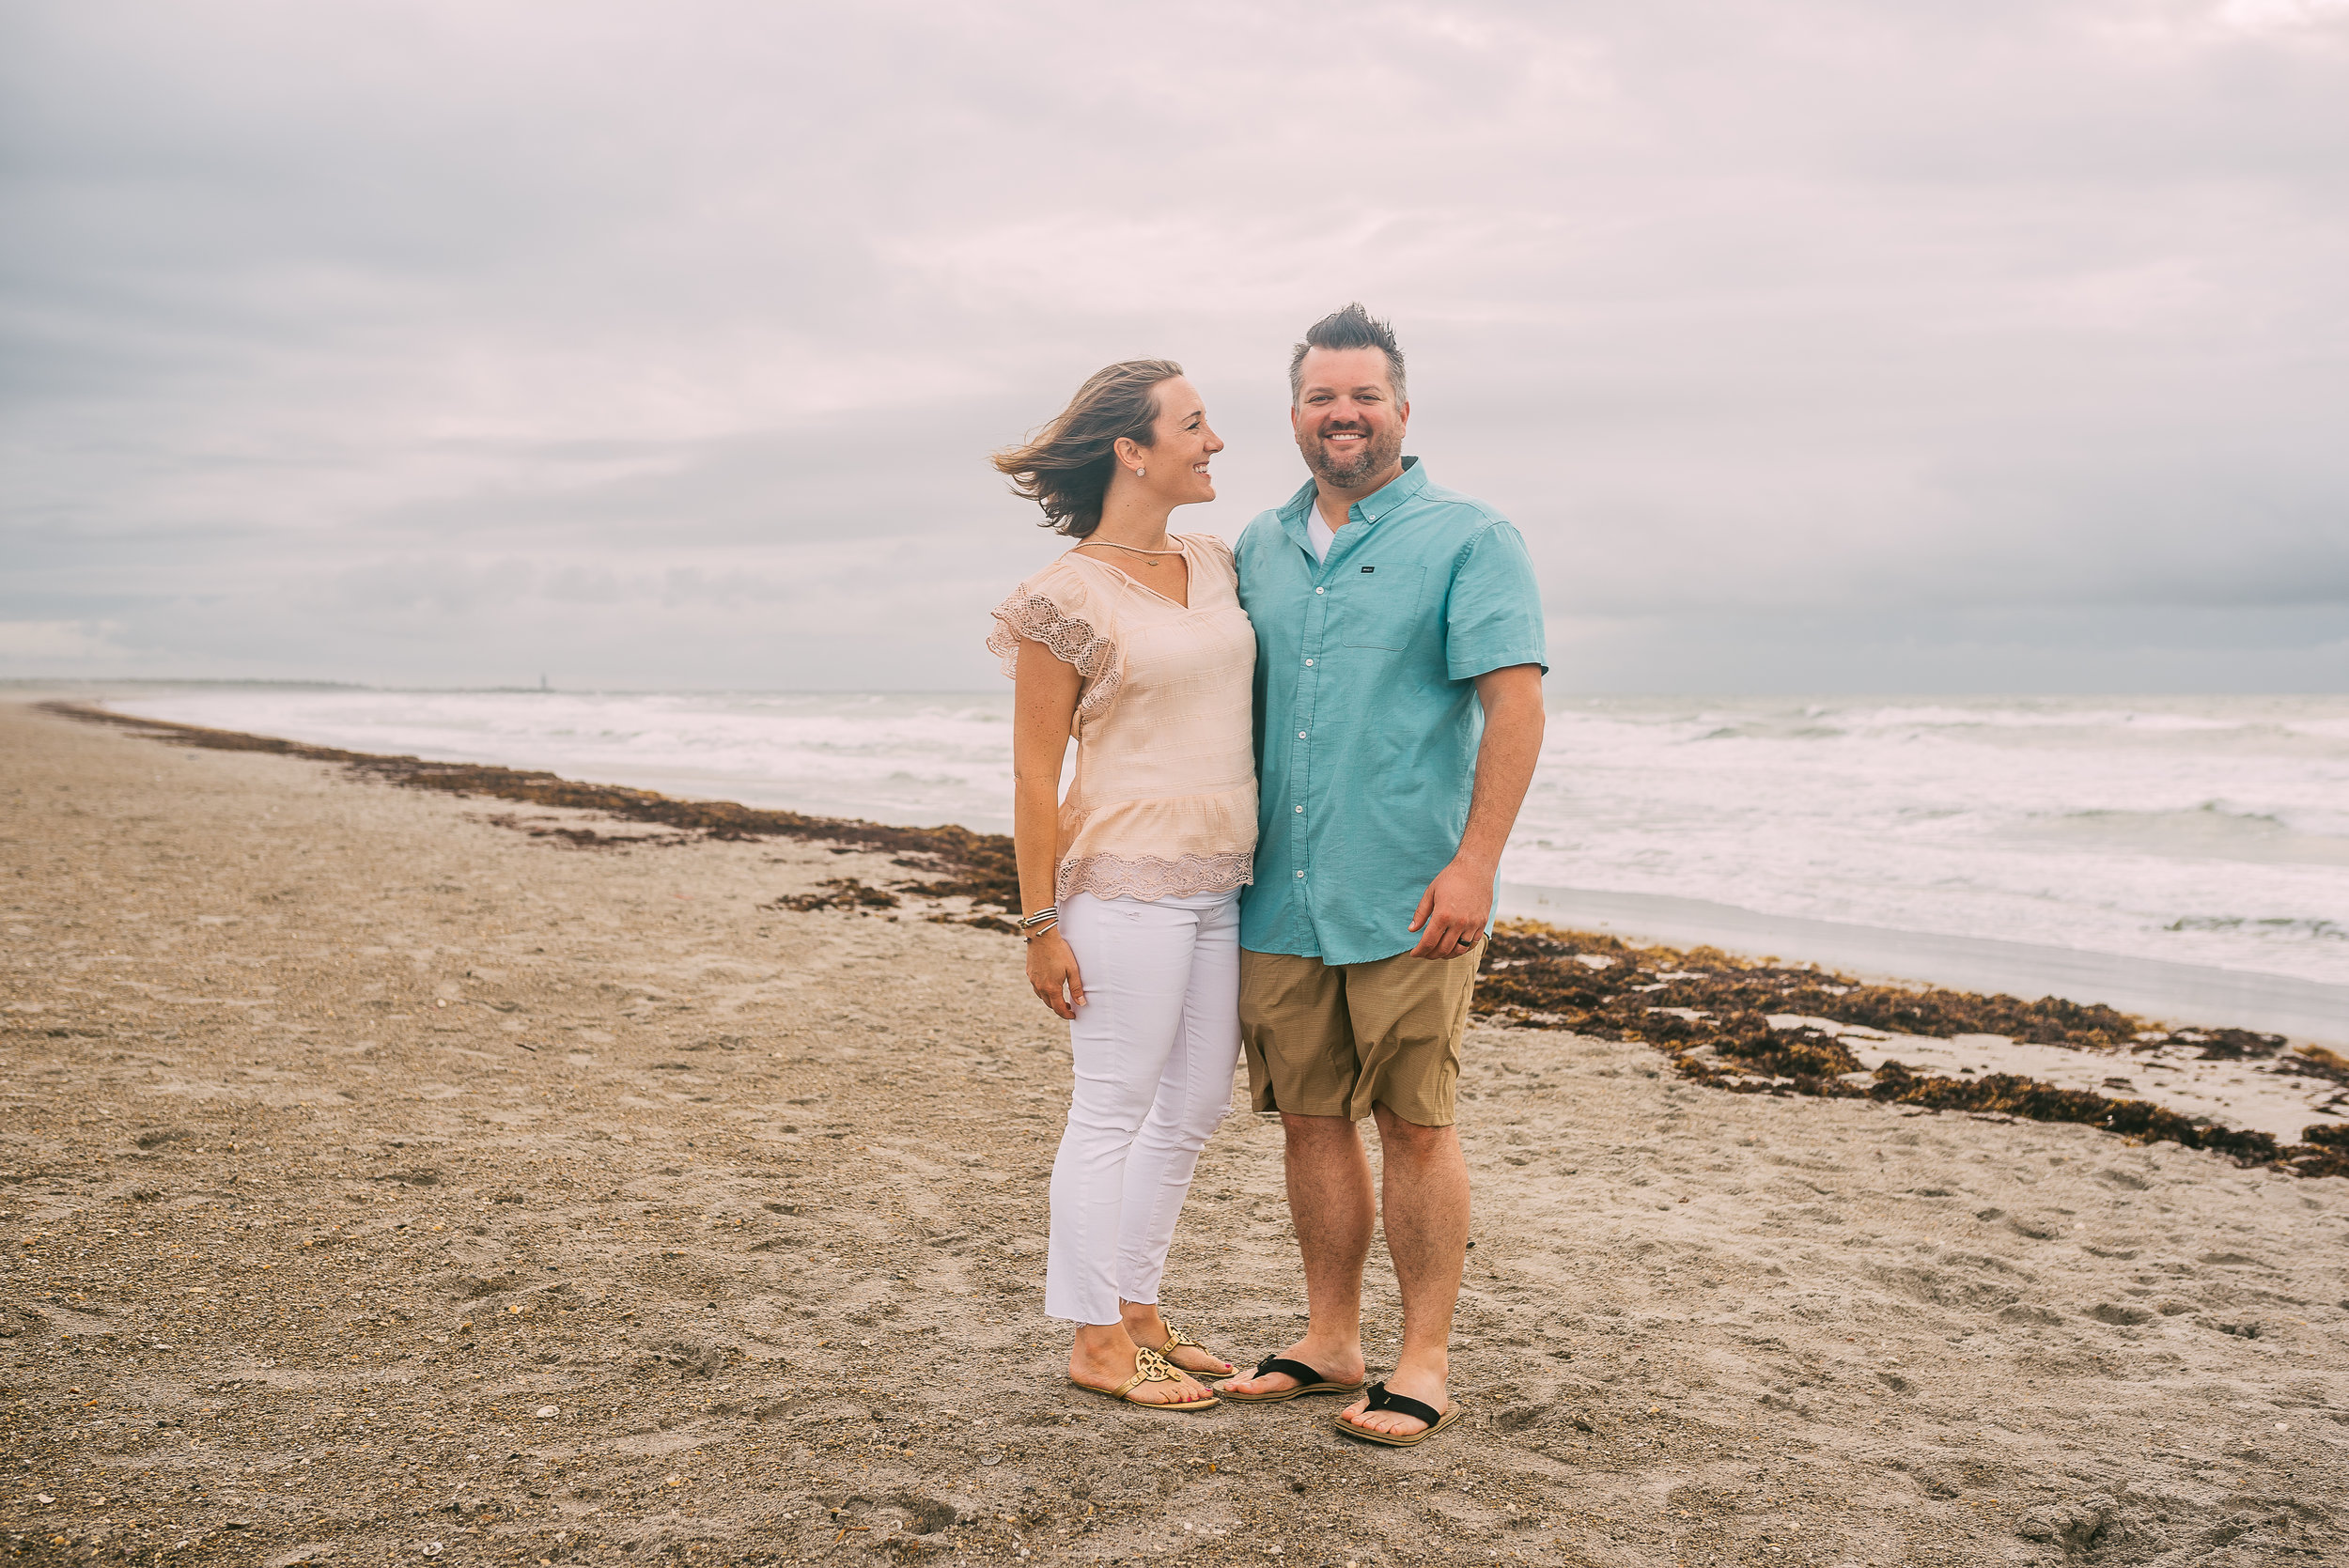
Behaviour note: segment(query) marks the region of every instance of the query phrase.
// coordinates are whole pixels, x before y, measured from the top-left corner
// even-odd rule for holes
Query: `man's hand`
[[[1456,858],[1427,886],[1408,929],[1423,933],[1411,955],[1434,959],[1450,959],[1471,950],[1483,933],[1491,909],[1495,868],[1468,866]]]

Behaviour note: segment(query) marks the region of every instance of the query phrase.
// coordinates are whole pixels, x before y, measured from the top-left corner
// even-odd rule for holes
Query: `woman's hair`
[[[1103,502],[1116,461],[1114,442],[1124,437],[1145,448],[1153,445],[1159,384],[1186,373],[1173,361],[1153,359],[1113,363],[1087,378],[1065,410],[1024,444],[993,454],[995,468],[1012,477],[1014,492],[1039,505],[1045,515],[1042,525],[1077,538],[1088,536],[1099,524]]]

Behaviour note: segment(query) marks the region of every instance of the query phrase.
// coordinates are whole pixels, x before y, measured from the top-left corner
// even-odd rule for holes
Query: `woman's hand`
[[[1036,995],[1058,1016],[1070,1021],[1085,1001],[1079,967],[1074,953],[1055,928],[1028,941],[1026,959],[1027,976]]]

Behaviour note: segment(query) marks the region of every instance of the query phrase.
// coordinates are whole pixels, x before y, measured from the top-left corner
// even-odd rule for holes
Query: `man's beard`
[[[1391,427],[1371,429],[1366,440],[1349,460],[1332,455],[1323,435],[1316,433],[1300,444],[1308,468],[1321,480],[1342,489],[1351,489],[1393,465],[1399,456],[1402,438],[1399,431]]]

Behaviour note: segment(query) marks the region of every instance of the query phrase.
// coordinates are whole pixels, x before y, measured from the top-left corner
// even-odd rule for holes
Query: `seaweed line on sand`
[[[1669,1056],[1682,1078],[1727,1092],[1816,1095],[2089,1125],[2142,1141],[2169,1141],[2307,1176],[2349,1176],[2349,1128],[2310,1126],[2299,1145],[2187,1116],[2149,1102],[2060,1088],[2021,1075],[1923,1076],[1893,1060],[1866,1074],[1840,1039],[1809,1024],[1775,1029],[1769,1016],[1796,1015],[1916,1036],[1997,1034],[2020,1042],[2118,1053],[2158,1045],[2194,1044],[2205,1057],[2274,1059],[2284,1069],[2349,1085],[2349,1060],[2312,1045],[2286,1054],[2283,1037],[2225,1028],[2164,1033],[2109,1007],[1863,983],[1818,969],[1744,960],[1713,949],[1637,948],[1608,937],[1515,921],[1499,924],[1486,949],[1474,1009],[1488,1024],[1563,1030],[1607,1040],[1647,1043]],[[851,877],[832,878],[814,893],[778,897],[774,908],[876,910],[915,900],[969,900],[968,910],[933,909],[926,919],[1010,933],[1019,897],[1013,839],[953,825],[905,827],[668,797],[625,786],[576,783],[544,771],[367,753],[138,717],[57,700],[42,710],[192,748],[272,753],[334,764],[363,777],[402,787],[581,810],[669,829],[663,835],[632,839],[573,827],[537,828],[507,815],[492,822],[585,849],[780,837],[888,854],[914,878],[884,888]]]
[[[2287,1052],[2284,1037],[2234,1029],[2162,1032],[2127,1014],[2101,1005],[1869,984],[1814,968],[1750,961],[1709,948],[1634,947],[1610,937],[1562,930],[1532,921],[1497,926],[1483,962],[1474,1010],[1493,1024],[1562,1029],[1598,1038],[1649,1044],[1671,1058],[1680,1077],[1731,1092],[1806,1094],[2089,1125],[2142,1141],[2169,1141],[2307,1176],[2349,1176],[2349,1127],[2311,1126],[2299,1144],[2192,1117],[2144,1100],[2061,1088],[2021,1075],[1925,1076],[1892,1059],[1869,1074],[1837,1035],[1806,1021],[1776,1028],[1771,1017],[1818,1019],[1912,1036],[2000,1035],[2016,1042],[2116,1053],[2190,1046],[2204,1059],[2271,1060],[2287,1072],[2349,1085],[2349,1060],[2315,1045]]]
[[[271,753],[337,765],[362,777],[402,787],[599,812],[610,817],[667,827],[669,835],[633,839],[580,829],[535,827],[510,815],[491,819],[495,824],[583,847],[661,846],[701,839],[741,840],[782,838],[826,843],[848,849],[887,853],[918,878],[897,889],[927,899],[968,898],[974,907],[1016,908],[1018,896],[1016,860],[1010,835],[979,833],[961,826],[907,827],[748,807],[735,802],[681,800],[641,789],[569,781],[550,772],[353,752],[280,738],[158,721],[56,700],[39,706],[62,717],[117,726],[135,735],[194,748]],[[848,907],[864,901],[853,896],[842,902],[782,900],[787,908]],[[986,923],[985,914],[944,917],[969,924]]]

